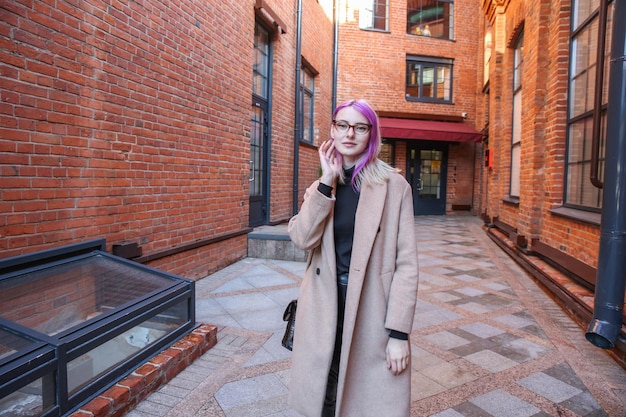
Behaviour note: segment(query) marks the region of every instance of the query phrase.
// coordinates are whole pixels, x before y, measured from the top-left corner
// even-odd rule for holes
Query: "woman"
[[[370,105],[362,100],[352,100],[339,105],[334,112],[330,140],[321,144],[319,151],[322,175],[307,189],[300,212],[289,221],[289,235],[297,246],[309,252],[305,277],[300,288],[294,341],[290,387],[290,401],[293,408],[309,417],[407,417],[410,413],[410,344],[408,338],[413,324],[418,282],[418,268],[411,188],[404,178],[391,167],[377,158],[381,145],[378,118]]]

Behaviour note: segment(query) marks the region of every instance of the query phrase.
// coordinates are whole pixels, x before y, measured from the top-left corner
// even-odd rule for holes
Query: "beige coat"
[[[415,308],[418,283],[418,264],[411,187],[400,174],[393,174],[388,182],[373,186],[363,186],[357,208],[346,305],[337,399],[337,417],[407,417],[410,413],[410,368],[395,377],[386,367],[386,347],[391,329],[411,334]],[[289,233],[292,240],[298,247],[310,251],[305,276],[300,288],[290,383],[290,403],[293,408],[308,417],[320,417],[334,345],[337,312],[336,264],[333,231],[334,196],[329,199],[317,190],[318,182],[314,182],[306,192],[301,210],[289,223]]]

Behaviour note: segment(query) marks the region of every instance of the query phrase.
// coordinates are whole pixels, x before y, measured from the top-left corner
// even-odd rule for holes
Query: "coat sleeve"
[[[332,211],[335,200],[335,196],[327,197],[317,189],[319,183],[317,180],[306,190],[303,203],[299,213],[290,219],[288,227],[288,233],[293,243],[302,250],[310,250],[320,245],[327,219]]]
[[[403,190],[398,228],[397,242],[396,265],[390,288],[385,327],[390,330],[394,330],[409,334],[411,333],[416,305],[419,274],[418,269],[418,256],[414,222],[413,201],[410,187],[407,183]]]

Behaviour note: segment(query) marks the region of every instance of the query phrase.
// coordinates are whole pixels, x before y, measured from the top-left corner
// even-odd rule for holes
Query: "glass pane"
[[[510,192],[510,196],[515,197],[520,197],[520,175],[521,153],[521,145],[517,145],[512,148],[511,163],[511,171]]]
[[[519,143],[521,141],[522,109],[522,89],[513,95],[513,113],[512,136],[512,144]]]
[[[256,196],[261,195],[262,183],[263,179],[261,174],[262,166],[264,123],[264,113],[262,108],[256,106],[252,106],[251,123],[250,152],[250,186],[249,190],[250,196]]]
[[[423,67],[422,91],[422,97],[426,97],[433,98],[434,96],[434,90],[433,85],[435,74],[435,68],[431,67]]]
[[[132,267],[115,261],[101,255],[97,255],[60,264],[53,267],[26,273],[0,281],[0,292],[2,296],[0,303],[0,315],[6,319],[49,335],[54,335],[71,327],[151,293],[172,286],[175,281],[165,276],[157,275],[150,271]]]
[[[451,69],[447,67],[442,67],[438,68],[438,75],[437,98],[444,100],[451,100]]]
[[[514,85],[514,90],[518,90],[521,86],[522,81],[523,59],[524,59],[523,54],[523,36],[521,36],[517,43],[515,50],[515,54]]]
[[[364,29],[376,29],[386,31],[387,29],[387,1],[383,0],[374,0],[370,1],[363,1],[359,11],[359,28]]]
[[[420,171],[420,176],[422,188],[419,192],[420,199],[439,199],[441,190],[440,176],[441,172],[441,161],[443,156],[442,152],[434,150],[420,150],[420,157],[421,164]]]
[[[586,163],[582,165],[582,184],[580,188],[580,205],[588,207],[594,207],[598,208],[601,207],[600,194],[600,189],[592,185],[590,181],[591,163]]]
[[[578,121],[570,126],[569,134],[568,151],[567,180],[566,203],[571,204],[595,208],[601,208],[602,191],[596,187],[590,182],[591,161],[592,120],[590,117]],[[601,156],[598,175],[601,180],[603,176],[604,162],[604,158]],[[604,156],[604,130],[601,135],[600,154]],[[603,122],[607,119],[604,116]]]
[[[577,29],[579,25],[583,22],[593,13],[598,9],[599,2],[592,0],[574,0],[573,5],[573,11],[572,15],[573,23],[573,28]]]
[[[142,350],[158,341],[185,323],[188,319],[188,305],[186,300],[172,307],[110,340],[73,360],[68,362],[68,393],[72,393]]]
[[[568,149],[568,162],[573,163],[583,161],[585,160],[585,143],[590,143],[591,135],[592,122],[591,118],[587,118],[578,121],[570,125]],[[585,139],[589,137],[589,141]],[[590,145],[586,147],[590,149]]]
[[[13,392],[1,398],[0,399],[0,417],[33,417],[40,416],[51,408],[56,405],[54,374],[48,374]]]
[[[597,20],[595,20],[577,35],[572,42],[572,55],[570,63],[571,70],[570,93],[570,118],[574,117],[592,109],[594,104],[596,64],[596,49],[598,26]]]
[[[425,36],[431,36],[446,39],[452,39],[453,35],[453,2],[441,1],[409,0],[407,3],[407,33]]]
[[[263,98],[267,98],[268,94],[267,90],[269,71],[269,34],[258,23],[255,27],[254,50],[253,77],[253,93]]]
[[[421,68],[419,64],[407,63],[407,75],[406,96],[409,97],[415,97],[415,98],[419,97],[419,90],[420,70]]]
[[[14,353],[27,349],[35,344],[34,342],[27,338],[2,329],[0,329],[0,360],[11,355]]]
[[[581,201],[582,201],[580,197],[583,180],[582,166],[581,162],[576,164],[568,164],[567,177],[567,182],[566,203],[577,205],[581,205]]]
[[[313,97],[311,93],[306,90],[303,95],[303,101],[304,99],[303,108],[303,140],[311,144],[313,140],[312,134],[313,128],[312,124],[313,101]]]

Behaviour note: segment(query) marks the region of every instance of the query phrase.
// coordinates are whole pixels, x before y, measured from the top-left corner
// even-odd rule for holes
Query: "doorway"
[[[258,22],[255,26],[253,78],[253,91],[250,124],[251,122],[250,145],[249,208],[249,226],[254,227],[266,224],[268,220],[269,192],[269,154],[270,126],[269,119],[271,80],[271,44],[269,31]]]
[[[266,143],[268,142],[267,129],[266,105],[262,101],[253,99],[253,104],[251,112],[250,158],[250,174],[249,181],[250,185],[249,202],[249,226],[254,227],[262,225],[266,223],[267,211],[267,204],[266,200],[267,192],[266,167],[267,155],[267,148]]]
[[[407,161],[408,165],[408,179],[412,187],[413,193],[414,215],[445,215],[446,201],[447,159],[448,154],[447,149],[447,145],[435,142],[409,143],[409,157]]]

